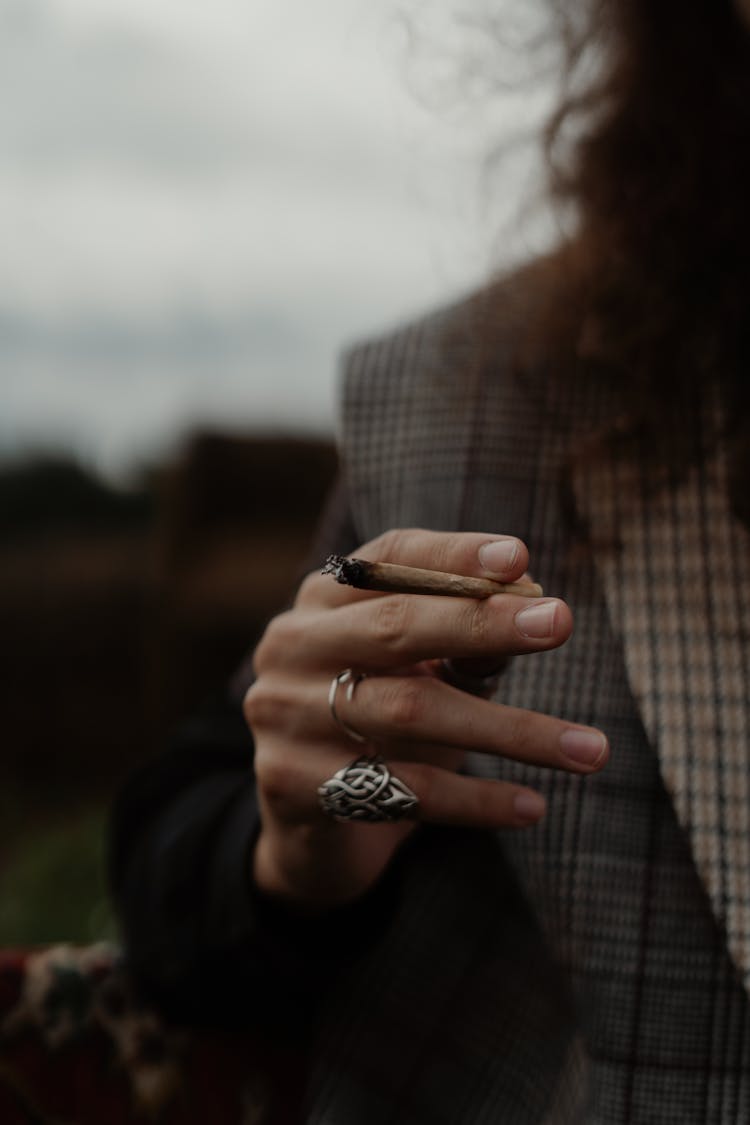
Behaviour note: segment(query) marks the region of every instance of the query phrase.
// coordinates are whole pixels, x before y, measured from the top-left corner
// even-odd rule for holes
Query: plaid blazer
[[[326,1005],[311,1078],[309,1125],[562,1122],[724,1124],[750,1121],[750,1024],[747,993],[748,827],[747,667],[750,630],[747,535],[721,506],[721,468],[702,463],[687,480],[655,479],[642,468],[636,446],[576,470],[575,454],[612,410],[610,391],[589,376],[557,382],[549,370],[513,371],[519,329],[534,312],[522,287],[510,281],[487,355],[478,341],[487,338],[484,299],[473,299],[352,352],[347,359],[341,440],[354,518],[363,541],[394,525],[515,533],[527,541],[534,577],[572,605],[575,634],[561,650],[513,660],[501,683],[498,699],[603,727],[611,739],[612,759],[599,776],[579,777],[474,755],[475,773],[532,784],[546,795],[550,811],[540,826],[522,832],[493,834],[428,829],[404,866],[402,908],[385,934],[334,987]],[[586,537],[609,544],[602,552],[577,550]],[[734,591],[731,605],[721,604],[721,582]]]

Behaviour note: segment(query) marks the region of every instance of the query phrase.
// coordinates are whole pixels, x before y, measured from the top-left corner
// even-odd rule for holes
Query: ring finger
[[[546,806],[543,797],[532,790],[507,782],[482,779],[461,775],[424,762],[395,761],[387,756],[376,763],[377,781],[383,779],[382,766],[386,769],[386,789],[375,798],[374,807],[376,811],[390,796],[389,786],[392,780],[396,788],[405,787],[407,792],[416,798],[416,804],[410,804],[402,819],[407,824],[414,821],[479,828],[524,827],[536,822],[544,815]],[[343,779],[345,785],[359,786],[362,782],[363,762],[356,754],[347,756],[335,749],[309,746],[309,753],[296,755],[293,765],[288,765],[272,752],[266,753],[256,765],[260,793],[264,801],[269,802],[284,819],[309,824],[311,816],[323,822],[332,818],[322,809],[320,788],[329,790]],[[371,757],[363,764],[374,765]]]

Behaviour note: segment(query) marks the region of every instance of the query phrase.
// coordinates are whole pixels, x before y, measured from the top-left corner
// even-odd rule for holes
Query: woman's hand
[[[371,887],[418,821],[488,828],[529,826],[544,816],[544,802],[540,795],[517,785],[456,774],[467,749],[578,773],[590,773],[606,763],[609,748],[603,733],[534,712],[503,706],[458,690],[438,677],[441,659],[501,662],[511,655],[544,651],[562,645],[572,631],[572,615],[564,602],[555,598],[529,599],[503,594],[480,600],[433,596],[371,593],[339,585],[329,577],[314,573],[303,582],[293,608],[271,621],[255,653],[256,681],[245,698],[245,713],[256,743],[255,767],[263,828],[254,855],[254,879],[261,889],[311,911],[350,901]],[[512,537],[399,529],[387,533],[356,551],[358,557],[511,582],[523,576],[529,559],[525,545]],[[333,821],[320,809],[318,787],[361,753],[380,753],[391,769],[419,798],[413,819],[377,824]],[[339,689],[335,709],[342,722],[365,737],[370,745],[358,746],[333,718],[328,700],[332,678],[348,667],[367,674],[350,700]]]

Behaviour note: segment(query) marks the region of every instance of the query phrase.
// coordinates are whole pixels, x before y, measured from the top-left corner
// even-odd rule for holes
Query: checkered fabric
[[[572,639],[558,651],[514,659],[501,683],[497,700],[601,726],[610,736],[613,758],[601,774],[586,779],[475,754],[471,767],[482,776],[513,779],[540,789],[549,800],[548,816],[534,830],[498,834],[490,859],[471,833],[456,833],[416,881],[391,936],[358,967],[357,985],[367,993],[367,1014],[349,998],[332,1006],[314,1081],[313,1123],[512,1122],[663,1123],[713,1125],[750,1121],[750,1025],[748,1000],[737,965],[747,965],[747,540],[718,501],[724,492],[720,466],[707,464],[675,491],[643,490],[622,465],[565,471],[611,408],[606,387],[590,377],[562,381],[547,369],[515,373],[512,358],[519,330],[534,310],[522,288],[507,282],[491,349],[485,351],[487,306],[479,298],[430,317],[349,355],[341,438],[354,514],[362,540],[395,525],[513,533],[527,541],[534,578],[572,605],[577,625]],[[578,529],[588,519],[593,535],[621,536],[623,548],[597,563]],[[533,916],[502,899],[511,878],[517,879]],[[567,984],[576,1012],[569,1019],[557,994]],[[460,910],[459,938],[444,915]]]
[[[716,431],[716,408],[709,397],[697,414],[697,442],[705,454],[684,479],[675,480],[664,470],[655,472],[636,441],[629,450],[611,453],[596,476],[577,480],[578,505],[591,524],[619,548],[601,552],[597,560],[608,605],[623,644],[629,680],[681,824],[689,834],[693,855],[716,916],[726,928],[730,951],[750,987],[750,773],[748,758],[750,727],[750,532],[732,513],[728,499],[726,454],[722,448],[711,449],[710,434]]]

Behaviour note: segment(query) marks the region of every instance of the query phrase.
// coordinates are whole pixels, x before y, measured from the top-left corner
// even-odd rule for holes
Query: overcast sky
[[[522,257],[537,244],[506,226],[520,199],[535,192],[539,175],[524,157],[513,162],[489,207],[482,186],[482,154],[543,106],[544,89],[488,106],[482,76],[491,73],[490,40],[463,21],[462,40],[436,0],[163,0],[0,0],[0,375],[2,386],[0,453],[48,445],[70,448],[114,474],[168,447],[195,424],[330,431],[334,427],[336,355],[341,345],[452,296],[483,278],[494,259]],[[465,9],[482,7],[480,0],[460,0]]]

